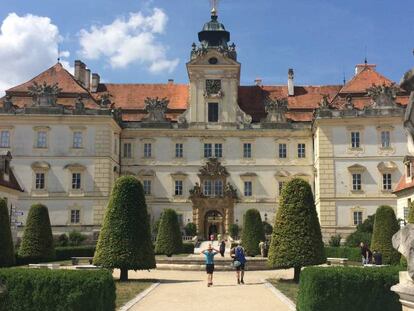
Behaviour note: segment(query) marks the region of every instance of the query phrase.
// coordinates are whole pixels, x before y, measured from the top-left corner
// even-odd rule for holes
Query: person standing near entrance
[[[224,257],[225,251],[225,246],[226,248],[225,242],[223,239],[220,244],[219,250],[220,250],[221,257]]]
[[[233,264],[236,269],[237,283],[240,284],[244,284],[244,276],[246,260],[245,255],[245,251],[240,242],[239,242],[237,246],[231,250],[230,254],[233,259]]]
[[[205,250],[201,252],[201,253],[205,255],[206,264],[207,280],[207,286],[209,287],[213,285],[214,262],[214,256],[218,253],[219,253],[216,249],[212,248],[212,246],[213,245],[209,244],[208,249]]]

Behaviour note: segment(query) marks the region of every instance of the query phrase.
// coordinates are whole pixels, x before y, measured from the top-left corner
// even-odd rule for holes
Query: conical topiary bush
[[[255,256],[260,254],[259,244],[261,241],[265,241],[265,236],[264,229],[261,217],[259,211],[256,209],[250,209],[245,212],[244,219],[243,228],[241,240],[242,240],[242,244],[248,256]]]
[[[167,209],[163,211],[159,227],[156,244],[155,251],[158,254],[164,254],[168,256],[172,256],[173,254],[177,254],[181,252],[183,248],[182,237],[178,221],[177,215],[175,211],[171,209]]]
[[[396,218],[395,213],[392,207],[388,206],[381,206],[377,209],[375,219],[371,244],[371,250],[380,252],[382,254],[382,258],[383,264],[398,264],[400,261],[400,255],[398,251],[393,248],[392,242],[392,238],[395,233],[399,231],[400,227]]]
[[[0,267],[6,267],[13,266],[15,263],[14,244],[13,246],[12,236],[9,217],[8,208],[5,200],[0,198]]]
[[[53,238],[50,221],[48,210],[46,206],[41,204],[36,204],[31,206],[27,217],[26,224],[19,252],[19,256],[23,258],[25,262],[34,263],[53,260],[55,256],[55,253],[53,243]]]
[[[279,269],[294,268],[294,280],[298,283],[300,274],[301,268],[305,266],[316,265],[324,263],[326,259],[324,252],[324,246],[320,226],[310,185],[306,181],[297,178],[288,182],[283,189],[275,221],[269,253],[269,257],[268,262],[271,267]]]
[[[122,176],[116,181],[112,191],[109,203],[106,211],[102,228],[100,233],[94,258],[94,264],[110,269],[119,268],[121,271],[120,281],[128,281],[128,270],[144,270],[151,269],[156,267],[154,252],[151,237],[151,232],[144,192],[142,185],[135,177],[129,176]]]

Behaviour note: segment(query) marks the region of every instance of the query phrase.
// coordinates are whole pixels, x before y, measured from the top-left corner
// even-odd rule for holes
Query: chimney
[[[261,87],[263,82],[261,78],[256,78],[254,81],[255,85]]]
[[[357,75],[365,69],[367,68],[373,71],[376,71],[376,64],[370,64],[364,63],[366,64],[357,64],[355,67],[355,75]]]
[[[79,60],[75,60],[75,79],[84,86],[85,86],[85,74],[86,66],[83,62]]]
[[[294,71],[291,67],[288,71],[288,96],[293,96],[295,95],[294,90]]]
[[[99,74],[95,73],[92,74],[91,93],[92,92],[97,92],[98,87],[100,82],[100,78]]]
[[[173,85],[174,83],[174,79],[168,79],[168,85]]]
[[[91,79],[91,70],[85,68],[84,71],[84,87],[88,90],[90,89]]]

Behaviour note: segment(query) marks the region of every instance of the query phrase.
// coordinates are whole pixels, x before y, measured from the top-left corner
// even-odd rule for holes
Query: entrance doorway
[[[206,212],[204,224],[205,222],[205,231],[204,231],[206,235],[205,238],[208,239],[213,233],[216,238],[218,234],[222,234],[224,233],[224,229],[223,216],[220,212],[213,210],[213,211]]]

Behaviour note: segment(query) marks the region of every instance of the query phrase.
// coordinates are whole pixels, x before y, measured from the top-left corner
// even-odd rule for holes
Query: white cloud
[[[3,21],[0,30],[0,95],[4,94],[4,90],[24,82],[38,74],[55,63],[57,58],[58,49],[58,45],[61,40],[58,27],[51,22],[50,18],[37,16],[29,14],[24,16],[19,16],[14,13],[10,13]],[[71,69],[67,61],[62,61],[66,68]],[[62,56],[68,55],[67,50]]]
[[[110,64],[113,68],[124,68],[133,63],[137,63],[145,66],[150,72],[155,73],[167,72],[171,73],[179,63],[178,59],[169,60],[167,56],[167,47],[157,40],[156,36],[164,33],[168,21],[168,17],[161,9],[155,8],[150,16],[145,16],[140,12],[130,14],[128,19],[122,18],[115,19],[111,24],[99,26],[95,25],[88,30],[82,29],[80,32],[81,55],[85,58],[95,60],[105,56]]]

